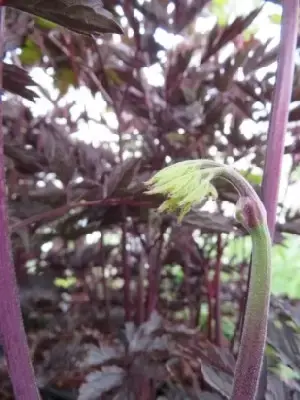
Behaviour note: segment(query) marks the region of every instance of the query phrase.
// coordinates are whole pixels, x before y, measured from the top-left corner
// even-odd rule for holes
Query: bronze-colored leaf
[[[27,0],[26,2],[23,0],[7,0],[6,5],[43,18],[49,20],[77,33],[86,35],[108,33],[122,33],[122,29],[109,11],[104,8],[102,1],[98,0],[54,0],[49,2],[48,0]]]
[[[32,102],[38,95],[33,91],[26,86],[35,86],[36,84],[27,72],[21,68],[15,65],[3,63],[3,88],[11,93],[16,94]]]

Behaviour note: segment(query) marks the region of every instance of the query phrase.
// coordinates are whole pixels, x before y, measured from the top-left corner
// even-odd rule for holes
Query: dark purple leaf
[[[29,75],[28,72],[15,65],[4,63],[3,66],[3,88],[11,93],[16,94],[28,100],[33,101],[38,95],[34,91],[30,90],[27,86],[36,86],[36,84],[33,80]]]
[[[116,21],[111,13],[102,6],[102,1],[96,0],[53,0],[50,2],[47,0],[29,0],[25,2],[22,0],[7,0],[6,5],[10,7],[16,8],[22,11],[39,16],[58,24],[78,33],[91,35],[91,34],[114,33],[122,33],[122,29]]]
[[[86,376],[86,382],[80,388],[78,400],[99,400],[103,394],[121,385],[124,378],[124,370],[120,368],[116,367],[103,367],[101,372],[99,371],[92,372]]]

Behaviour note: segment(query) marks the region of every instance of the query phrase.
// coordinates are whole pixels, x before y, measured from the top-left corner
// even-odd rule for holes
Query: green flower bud
[[[179,210],[179,221],[191,210],[193,205],[201,203],[205,199],[210,197],[217,198],[217,191],[211,182],[220,171],[219,167],[208,166],[206,160],[189,160],[180,162],[165,168],[156,173],[150,180],[145,183],[148,188],[147,194],[159,194],[164,195],[168,198],[161,205],[158,210],[160,212],[168,211],[174,212]]]

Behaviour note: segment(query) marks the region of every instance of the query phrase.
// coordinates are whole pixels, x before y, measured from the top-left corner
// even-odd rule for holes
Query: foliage
[[[231,210],[237,198],[231,187],[222,181],[216,183],[220,197],[216,204],[192,209],[178,225],[175,215],[161,216],[153,210],[165,200],[159,195],[145,195],[143,183],[164,166],[185,159],[210,158],[236,166],[259,192],[266,148],[266,131],[276,72],[272,68],[279,49],[268,41],[262,44],[253,34],[241,36],[260,13],[258,9],[227,24],[216,24],[207,30],[198,27],[215,12],[209,1],[124,1],[103,1],[106,10],[118,20],[124,32],[122,36],[106,33],[99,38],[74,34],[57,25],[12,8],[6,14],[3,117],[4,145],[9,220],[15,268],[20,289],[23,314],[39,386],[44,399],[125,399],[124,390],[128,399],[220,399],[229,397],[239,336],[250,250],[247,246],[246,231],[232,219]],[[272,299],[267,353],[269,366],[267,400],[300,398],[298,352],[299,310],[299,290],[282,288],[281,293],[292,295],[293,301],[285,297]],[[299,212],[289,208],[284,201],[279,206],[280,219],[276,229],[275,263],[273,289],[277,295],[281,277],[287,271],[292,271],[293,255],[288,253],[283,264],[278,255],[287,246],[286,235],[297,244],[300,231]],[[291,162],[287,181],[293,181],[299,160],[300,81],[298,64],[295,75],[285,154]],[[1,360],[1,399],[12,398],[4,360]],[[21,8],[21,2],[7,0],[7,4]],[[70,29],[88,29],[74,25]],[[42,70],[41,79],[33,79]]]
[[[75,1],[65,0],[56,0],[50,3],[46,0],[30,0],[25,2],[21,0],[6,0],[6,5],[31,14],[38,16],[40,22],[42,18],[63,26],[75,32],[82,34],[118,33],[122,33],[122,30],[118,23],[114,19],[112,14],[104,7],[102,3],[94,0],[79,0]]]

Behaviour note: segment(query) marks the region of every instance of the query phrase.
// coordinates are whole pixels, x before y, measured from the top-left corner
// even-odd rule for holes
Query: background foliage
[[[173,216],[158,215],[155,211],[162,198],[143,194],[143,182],[164,165],[189,158],[212,158],[236,166],[259,192],[266,145],[266,133],[276,69],[277,42],[259,36],[259,19],[266,11],[258,1],[247,15],[234,15],[229,1],[191,0],[113,1],[103,1],[124,29],[124,35],[80,36],[43,19],[9,7],[6,16],[3,116],[9,217],[14,258],[24,317],[39,386],[45,399],[197,399],[203,400],[229,398],[246,286],[251,243],[233,217],[236,194],[223,183],[219,183],[220,201],[194,210],[179,225]],[[300,227],[300,217],[294,190],[299,176],[300,142],[299,136],[300,94],[299,65],[297,65],[286,141],[283,186],[274,246],[273,289],[268,338],[268,392],[259,394],[260,399],[300,399],[299,372],[299,311],[300,281],[298,252]],[[5,365],[2,359],[0,393],[3,399],[12,397]],[[281,11],[279,7],[268,14],[268,27],[278,26]]]

